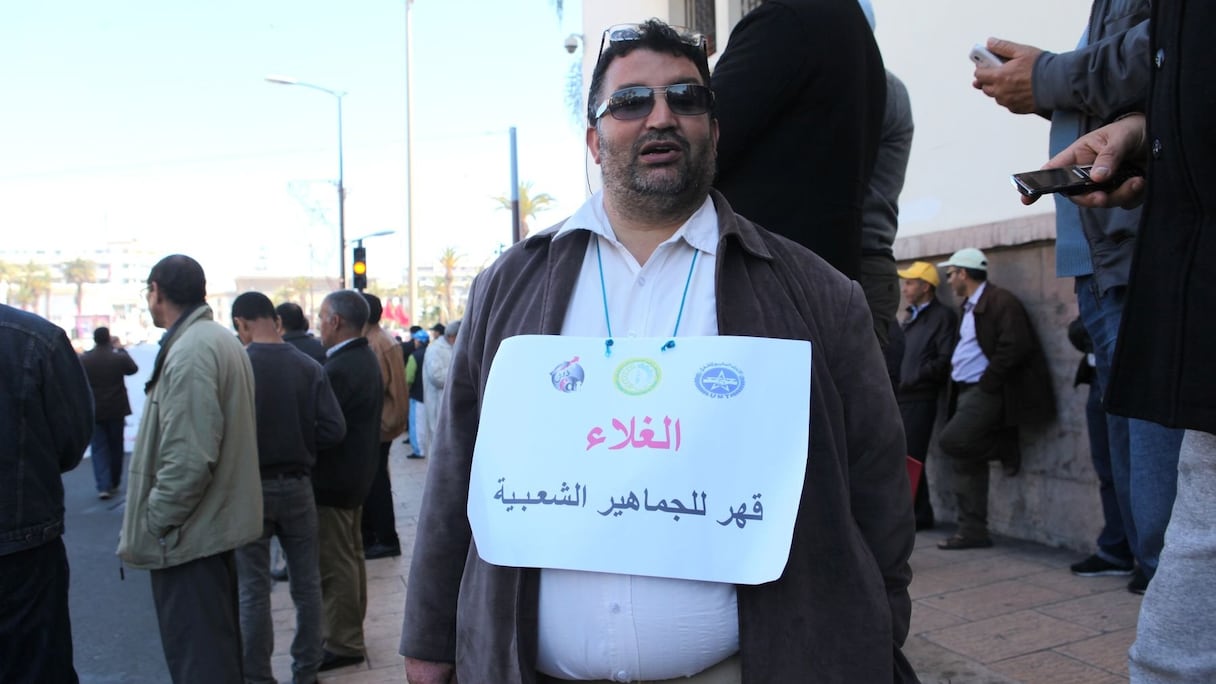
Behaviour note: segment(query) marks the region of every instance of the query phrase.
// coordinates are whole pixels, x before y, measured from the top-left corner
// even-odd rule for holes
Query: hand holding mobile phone
[[[978,66],[991,67],[998,67],[1004,64],[1006,60],[994,54],[984,46],[980,44],[976,44],[972,46],[969,56],[972,62]]]
[[[1116,188],[1131,177],[1144,174],[1141,170],[1130,167],[1121,168],[1113,177],[1101,183],[1094,182],[1089,174],[1091,166],[1072,166],[1019,173],[1011,175],[1011,181],[1020,193],[1028,197],[1037,197],[1045,194],[1056,193],[1075,195],[1096,191]]]

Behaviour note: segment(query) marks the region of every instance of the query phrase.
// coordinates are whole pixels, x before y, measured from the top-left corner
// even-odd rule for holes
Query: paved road
[[[162,684],[169,680],[160,641],[147,571],[125,569],[125,580],[120,578],[120,564],[115,554],[123,513],[123,495],[107,501],[97,500],[90,460],[86,459],[76,469],[64,475],[66,518],[65,540],[71,569],[70,607],[71,611],[75,666],[83,684]]]

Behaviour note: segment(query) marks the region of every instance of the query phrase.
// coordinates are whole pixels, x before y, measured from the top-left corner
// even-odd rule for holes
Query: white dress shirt
[[[674,678],[698,673],[738,651],[738,615],[734,584],[551,569],[542,569],[540,576],[538,670],[561,679],[603,679],[620,682]],[[608,337],[604,295],[613,337],[671,337],[683,298],[683,312],[676,340],[681,336],[712,336],[718,334],[714,277],[718,232],[717,213],[710,199],[668,240],[659,245],[643,266],[618,242],[604,212],[601,192],[595,194],[558,230],[557,241],[578,230],[589,230],[598,238],[600,254],[597,258],[596,237],[591,238],[563,325],[562,335]],[[604,288],[599,264],[602,257]]]
[[[987,282],[983,282],[965,302],[963,315],[960,327],[960,338],[952,356],[952,378],[955,382],[966,383],[977,383],[987,369],[989,361],[978,344],[975,327],[974,309],[985,289]]]

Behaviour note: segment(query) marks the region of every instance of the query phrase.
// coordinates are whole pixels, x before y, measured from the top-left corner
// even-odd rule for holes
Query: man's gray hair
[[[461,320],[457,319],[448,323],[445,329],[445,336],[451,340],[455,340],[461,326]]]
[[[363,296],[355,290],[340,290],[328,294],[324,301],[329,306],[331,313],[340,317],[344,326],[349,327],[360,333],[367,323],[369,316],[369,307]]]

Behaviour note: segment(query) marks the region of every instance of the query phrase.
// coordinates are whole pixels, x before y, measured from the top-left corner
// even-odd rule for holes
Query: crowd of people
[[[365,660],[366,559],[401,555],[388,463],[389,447],[408,430],[409,457],[430,459],[405,601],[400,647],[411,684],[603,682],[722,684],[805,681],[918,682],[902,650],[911,615],[909,560],[918,530],[937,526],[928,478],[909,482],[904,459],[929,459],[933,432],[950,466],[931,488],[956,506],[957,528],[937,546],[951,552],[992,546],[987,506],[993,464],[1009,479],[1022,472],[1019,430],[1057,417],[1053,383],[1039,336],[1019,296],[989,280],[990,257],[975,246],[897,270],[892,248],[912,131],[907,91],[881,64],[870,3],[768,0],[741,20],[711,76],[704,37],[653,20],[606,30],[587,97],[587,144],[605,182],[571,217],[509,249],[473,283],[465,318],[396,340],[379,325],[383,307],[376,296],[343,289],[324,298],[312,337],[300,307],[248,291],[232,303],[232,331],[213,319],[202,265],[182,254],[161,259],[147,276],[146,304],[162,337],[130,463],[119,555],[127,567],[148,569],[167,664],[174,682],[271,682],[270,538],[282,544],[297,622],[291,651],[294,682]],[[1216,545],[1206,508],[1216,483],[1212,361],[1201,353],[1212,303],[1209,178],[1216,60],[1203,37],[1216,19],[1204,3],[1097,0],[1077,51],[1057,54],[998,39],[987,46],[1004,64],[976,67],[974,86],[1013,112],[1050,116],[1054,165],[1091,164],[1097,182],[1134,163],[1134,177],[1058,203],[1057,274],[1075,280],[1079,320],[1072,335],[1086,355],[1079,373],[1093,387],[1087,416],[1106,523],[1094,554],[1071,567],[1078,576],[1122,574],[1144,599],[1130,667],[1135,682],[1207,681],[1216,676],[1216,628],[1207,582]],[[98,497],[109,498],[121,489],[123,418],[131,412],[121,383],[138,368],[105,329],[79,361],[61,330],[30,314],[0,306],[0,417],[15,428],[0,444],[0,681],[73,681],[60,474],[76,466],[91,441]],[[697,559],[633,559],[651,536],[628,512],[663,511],[685,530],[705,521],[707,491],[651,505],[656,486],[709,476],[679,448],[732,448],[757,494],[718,524],[730,533],[780,529],[751,559],[738,556],[731,536],[705,537]],[[512,492],[503,472],[564,452],[565,425],[575,425],[574,475],[613,471],[639,490],[572,524],[586,504],[587,480],[556,472],[565,496]],[[780,403],[805,406],[805,421],[777,454],[747,446],[713,408],[748,393],[749,416]],[[568,398],[560,413],[511,411],[512,430],[551,437],[545,454],[484,449],[477,435],[504,407],[556,389]],[[787,358],[793,340],[810,373],[764,388],[757,364]],[[492,364],[502,359],[542,371],[505,389]],[[663,387],[668,438],[659,442],[646,397]],[[510,534],[514,563],[492,563],[482,554]],[[572,350],[552,372],[541,337]],[[604,410],[626,439],[602,448]],[[486,511],[473,493],[496,487],[501,510]],[[750,580],[752,563],[782,568],[776,579]],[[680,390],[666,386],[684,365],[700,369]],[[801,495],[784,502],[774,493],[792,479]],[[541,544],[566,549],[557,564],[538,551]],[[958,310],[938,300],[944,280]],[[827,166],[839,185],[819,183]]]

